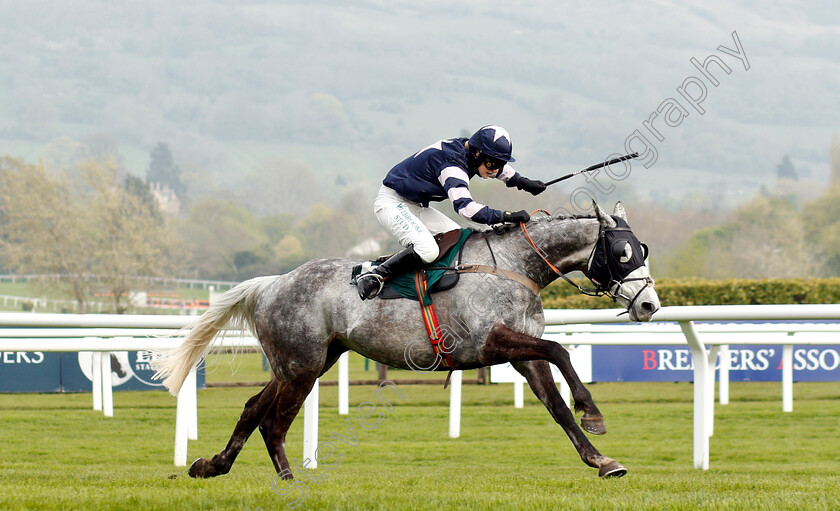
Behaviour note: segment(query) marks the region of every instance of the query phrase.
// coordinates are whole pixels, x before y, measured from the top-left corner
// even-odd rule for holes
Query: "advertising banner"
[[[593,346],[592,357],[593,381],[693,381],[693,364],[689,348],[685,344],[669,346]],[[781,381],[782,345],[730,345],[728,353],[730,370],[729,381]],[[805,346],[793,346],[793,381],[840,381],[840,346]],[[714,368],[719,369],[722,358],[719,354]]]
[[[41,352],[0,352],[0,392],[90,392],[92,388],[92,378],[93,352],[73,352],[63,353]],[[134,351],[106,353],[110,360],[112,386],[115,391],[128,390],[157,390],[164,389],[160,381],[151,379],[154,372],[151,365],[154,355],[152,351]],[[203,363],[197,373],[197,383],[199,388],[205,388],[205,373]]]
[[[0,392],[61,392],[61,354],[57,353],[33,352],[0,352]]]

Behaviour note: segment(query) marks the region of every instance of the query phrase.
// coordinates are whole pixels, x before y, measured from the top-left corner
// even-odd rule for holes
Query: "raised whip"
[[[547,186],[562,181],[582,173],[594,170],[616,163],[640,156],[636,151],[634,153],[623,156],[607,161],[599,163],[578,171],[555,179],[544,184]]]

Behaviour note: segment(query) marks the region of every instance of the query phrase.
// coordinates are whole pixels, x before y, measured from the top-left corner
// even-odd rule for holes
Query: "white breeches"
[[[461,228],[456,222],[437,210],[403,198],[394,190],[382,184],[374,203],[374,212],[381,225],[398,240],[400,244],[406,247],[413,245],[415,251],[425,263],[429,263],[435,260],[438,256],[439,249],[433,235]]]

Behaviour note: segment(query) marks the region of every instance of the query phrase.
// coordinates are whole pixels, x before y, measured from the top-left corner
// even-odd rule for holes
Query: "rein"
[[[552,271],[568,283],[579,290],[582,293],[589,296],[602,296],[608,292],[599,288],[591,289],[585,289],[571,280],[561,271],[557,268],[548,260],[547,256],[536,244],[531,237],[526,227],[524,222],[520,222],[520,227],[526,239],[534,250]],[[550,216],[550,213],[543,209],[533,211],[533,213],[542,212]]]
[[[614,301],[621,297],[628,301],[627,309],[618,315],[628,314],[634,303],[645,289],[654,283],[649,276],[646,277],[624,278],[620,280],[614,279],[610,270],[609,282],[605,285],[599,284],[597,288],[586,289],[574,282],[548,260],[547,255],[536,244],[531,237],[524,222],[520,222],[520,227],[526,239],[534,250],[552,271],[583,294],[597,297],[607,295]],[[622,294],[622,287],[625,283],[640,280],[647,281],[632,298],[626,295]],[[599,244],[605,239],[604,235],[606,230],[616,231],[620,230],[627,231],[631,229],[622,227],[606,228],[601,226],[598,240],[593,247],[589,260],[591,261]],[[542,212],[550,217],[551,215],[547,211],[540,209],[531,214]],[[615,287],[615,292],[611,291]]]
[[[481,232],[483,238],[490,254],[493,265],[491,266],[480,264],[460,264],[460,257],[457,265],[452,267],[443,267],[435,269],[450,270],[460,274],[465,273],[480,273],[493,275],[519,283],[531,291],[535,296],[539,296],[542,289],[541,286],[528,277],[513,271],[498,267],[495,256],[486,233]]]
[[[495,255],[493,251],[486,233],[482,232],[482,236],[490,254],[493,265],[492,266],[473,264],[475,265],[458,265],[458,273],[485,273],[494,275],[512,280],[521,284],[530,290],[535,296],[539,296],[542,288],[535,282],[531,279],[518,273],[498,267],[496,261]]]

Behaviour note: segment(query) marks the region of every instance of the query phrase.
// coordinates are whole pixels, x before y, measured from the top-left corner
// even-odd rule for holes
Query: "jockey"
[[[474,201],[469,190],[469,180],[477,174],[483,179],[496,178],[505,182],[508,187],[515,187],[535,195],[545,190],[546,186],[543,182],[522,177],[506,163],[514,161],[510,136],[504,128],[492,124],[481,128],[469,138],[456,138],[439,141],[423,149],[394,166],[386,176],[374,202],[374,213],[379,221],[405,248],[372,270],[357,277],[357,289],[362,300],[373,298],[381,291],[385,279],[397,274],[413,271],[437,259],[439,250],[433,235],[461,228],[458,224],[437,210],[429,207],[429,202],[440,202],[448,197],[457,213],[471,221],[490,225],[502,222],[527,222],[530,217],[526,211],[502,212]]]

